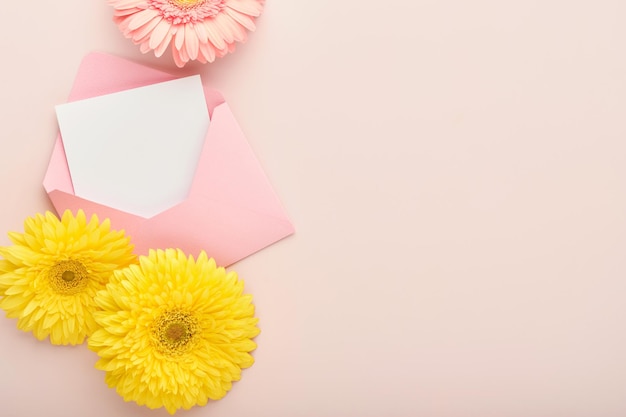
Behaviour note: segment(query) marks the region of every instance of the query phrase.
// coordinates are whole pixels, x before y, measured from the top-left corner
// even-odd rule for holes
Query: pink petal
[[[178,51],[176,48],[172,48],[172,54],[175,64],[180,68],[184,67],[184,66],[186,62],[181,59]]]
[[[152,33],[155,28],[163,19],[160,15],[158,17],[153,19],[145,25],[134,32],[134,39],[141,40],[152,36]]]
[[[185,42],[186,50],[191,60],[195,60],[197,58],[199,49],[199,41],[192,24],[185,24]]]
[[[233,9],[245,14],[252,16],[259,16],[263,9],[263,1],[239,0],[229,0],[226,4],[229,8]]]
[[[128,26],[130,30],[135,30],[139,28],[147,23],[155,17],[159,16],[159,11],[152,9],[147,9],[137,13],[131,18]]]
[[[119,29],[126,35],[124,36],[130,37],[130,30],[129,32],[128,27],[129,19],[127,18],[124,19],[117,22]]]
[[[145,9],[133,8],[129,8],[131,9],[115,10],[114,12],[114,16],[118,16],[119,17],[123,16],[127,16],[141,11]]]
[[[205,25],[203,24],[195,24],[194,27],[200,43],[204,43],[208,42],[208,36]]]
[[[234,28],[229,24],[233,21],[226,16],[222,13],[219,13],[214,19],[215,26],[218,30],[224,40],[228,43],[232,43],[235,39],[235,34]]]
[[[160,45],[165,38],[169,31],[172,26],[163,18],[157,25],[152,32],[149,44],[151,48],[155,48]]]
[[[245,42],[247,38],[247,34],[246,29],[234,20],[225,14],[222,14],[224,22],[230,26],[233,32],[235,40],[241,42]]]
[[[187,53],[186,48],[182,47],[178,52],[179,52],[180,59],[185,63],[189,61],[190,59],[189,55]]]
[[[206,28],[209,41],[218,49],[222,49],[226,47],[226,43],[222,37],[219,30],[214,24],[213,20],[208,20],[204,22],[205,29]]]
[[[226,14],[238,23],[250,31],[254,31],[256,27],[255,26],[254,19],[248,16],[230,8],[226,7],[224,10]]]
[[[214,46],[210,43],[201,43],[200,46],[200,50],[201,54],[205,57],[208,62],[212,62],[216,59],[216,54]]]
[[[165,51],[169,45],[173,35],[169,30],[166,36],[163,40],[158,46],[158,47],[154,49],[155,56],[158,57],[162,56]]]
[[[108,3],[116,9],[127,9],[136,7],[143,9],[147,8],[149,5],[146,0],[109,0]]]
[[[234,47],[235,43],[231,43],[233,44],[227,44],[227,45],[224,49],[216,50],[216,55],[219,59],[220,58],[224,56],[230,52],[233,52],[235,48]]]
[[[150,51],[151,49],[148,43],[146,42],[140,44],[140,51],[144,54]]]
[[[175,45],[176,49],[180,51],[184,43],[185,38],[184,35],[184,27],[182,26],[176,26],[175,29],[176,29],[175,36]]]

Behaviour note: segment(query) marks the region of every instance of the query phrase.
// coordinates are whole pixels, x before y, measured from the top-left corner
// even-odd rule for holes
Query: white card
[[[148,218],[176,205],[185,200],[190,189],[209,124],[208,111],[200,77],[198,75],[55,106],[57,117],[74,189],[76,195],[91,201]]]

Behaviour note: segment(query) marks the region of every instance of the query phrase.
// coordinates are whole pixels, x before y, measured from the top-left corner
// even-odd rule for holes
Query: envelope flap
[[[49,193],[56,189],[73,195],[74,191],[62,141],[59,134],[55,143],[47,171],[45,175],[43,183],[45,190]]]
[[[73,86],[67,101],[75,101],[145,86],[172,80],[178,77],[163,71],[158,70],[108,54],[94,52],[87,55],[81,63]],[[205,87],[205,93],[210,116],[214,107],[224,102],[223,96],[216,90]]]
[[[197,255],[202,249],[220,265],[227,266],[293,233],[293,227],[289,221],[260,213],[235,205],[231,205],[203,196],[198,196],[160,214],[156,217],[140,224],[137,233],[142,239],[136,242],[136,253],[147,253],[150,248],[160,248],[177,247],[188,253]]]
[[[288,219],[287,215],[280,201],[266,175],[246,139],[227,103],[223,103],[215,108],[191,190],[191,195],[200,195],[232,205],[281,219]]]
[[[175,79],[173,75],[107,54],[99,53],[89,53],[81,63],[73,86],[67,101],[74,101],[117,92]]]
[[[76,196],[59,190],[52,190],[48,194],[52,202],[55,207],[63,207],[72,209],[73,211],[80,209],[84,211],[88,218],[93,215],[97,215],[101,221],[107,218],[111,221],[112,228],[116,230],[123,230],[132,237],[142,222],[146,221],[143,218],[120,211]]]

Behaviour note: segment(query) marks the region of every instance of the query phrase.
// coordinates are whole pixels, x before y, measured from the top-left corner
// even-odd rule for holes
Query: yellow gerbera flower
[[[0,260],[0,307],[6,311],[8,317],[18,318],[17,328],[26,331],[31,331],[40,341],[49,336],[52,344],[79,344],[97,328],[93,317],[95,293],[104,288],[114,270],[125,267],[137,261],[132,246],[123,231],[111,231],[109,219],[101,223],[94,214],[88,223],[84,211],[79,211],[75,217],[67,210],[60,220],[50,211],[25,220],[24,233],[8,233],[14,246],[0,247],[0,256],[6,259]]]
[[[89,338],[88,346],[101,356],[95,367],[106,372],[105,381],[127,401],[133,401],[153,409],[164,407],[172,414],[181,408],[188,409],[196,405],[205,405],[209,399],[214,400],[222,398],[231,387],[231,383],[240,379],[241,369],[251,366],[254,361],[249,352],[257,347],[251,339],[259,333],[251,295],[243,295],[244,284],[234,272],[227,272],[202,252],[196,261],[179,250],[153,250],[139,258],[139,264],[115,272],[105,289],[97,294],[96,303],[102,309],[93,315],[101,327]]]

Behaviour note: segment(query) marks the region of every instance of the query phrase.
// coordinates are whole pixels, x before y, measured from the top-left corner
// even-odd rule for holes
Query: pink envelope
[[[218,91],[204,87],[211,121],[189,195],[185,201],[151,218],[144,218],[90,201],[75,195],[61,136],[57,137],[47,172],[44,179],[44,186],[57,212],[84,210],[87,215],[97,214],[100,219],[109,218],[113,229],[124,229],[130,237],[138,254],[146,254],[150,248],[179,248],[195,257],[202,249],[220,265],[227,266],[277,241],[294,233],[294,228],[226,102]],[[110,55],[99,53],[92,53],[83,59],[68,101],[79,100],[171,80],[178,77]]]

